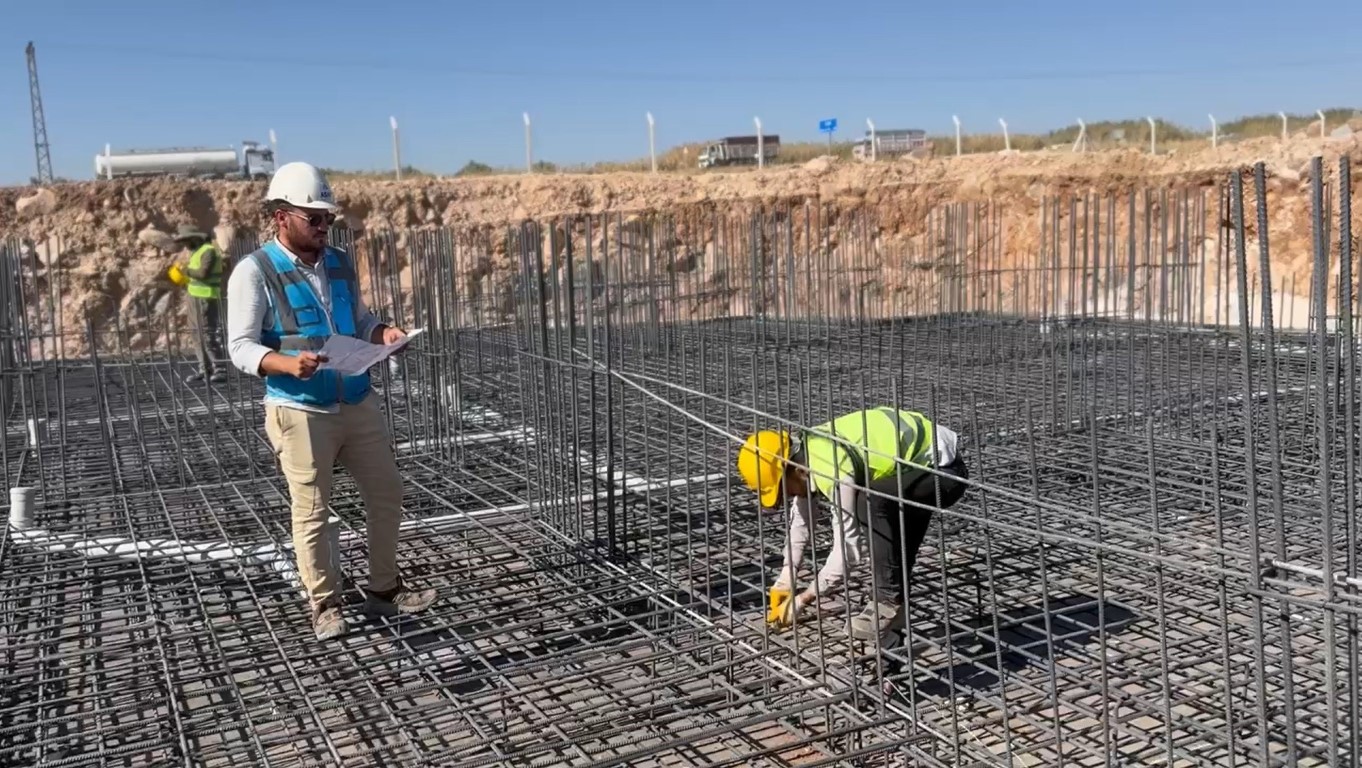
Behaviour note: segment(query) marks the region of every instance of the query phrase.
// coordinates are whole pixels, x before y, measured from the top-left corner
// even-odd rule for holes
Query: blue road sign
[[[819,122],[819,132],[830,133],[835,131],[837,127],[837,121],[834,117],[833,119],[826,119]]]

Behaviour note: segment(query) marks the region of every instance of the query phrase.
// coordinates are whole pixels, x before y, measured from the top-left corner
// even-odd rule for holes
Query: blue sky
[[[91,179],[93,157],[107,142],[119,147],[229,145],[278,133],[281,157],[352,169],[390,168],[389,114],[401,121],[404,162],[437,172],[453,172],[470,159],[507,167],[523,163],[522,111],[534,118],[536,158],[565,163],[647,156],[646,111],[656,116],[658,147],[751,130],[753,115],[785,140],[818,139],[817,120],[837,116],[845,139],[872,117],[879,128],[918,127],[946,134],[956,113],[968,130],[995,131],[1000,115],[1018,133],[1096,119],[1153,115],[1202,126],[1209,111],[1224,120],[1247,113],[1362,105],[1362,53],[1346,39],[1362,27],[1362,4],[1354,0],[1317,0],[1305,5],[1257,0],[1094,2],[926,3],[862,0],[854,3],[584,0],[580,2],[440,2],[211,3],[164,0],[45,2],[7,4],[0,35],[6,66],[0,78],[0,184],[24,183],[35,171],[24,46],[31,38],[37,50],[53,163],[57,176]]]

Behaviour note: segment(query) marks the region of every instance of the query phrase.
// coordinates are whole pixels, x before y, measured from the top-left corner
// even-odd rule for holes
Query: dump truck
[[[95,156],[96,178],[107,179],[130,177],[163,176],[210,178],[266,179],[272,176],[274,169],[274,154],[271,148],[252,141],[245,141],[240,150],[230,146],[223,148],[200,147],[113,151],[106,145],[105,152]]]
[[[745,164],[758,164],[758,136],[754,135],[726,137],[709,143],[699,157],[699,168]],[[779,151],[779,135],[762,135],[761,140],[761,153],[766,163],[772,162],[777,156]]]
[[[921,129],[894,129],[896,130],[874,131],[873,138],[875,145],[875,154],[877,158],[905,155],[911,155],[919,157],[929,155],[932,149],[932,143],[927,138],[926,131]],[[871,156],[870,144],[872,140],[872,133],[867,130],[863,138],[858,140],[853,147],[853,156],[859,160],[869,160]]]

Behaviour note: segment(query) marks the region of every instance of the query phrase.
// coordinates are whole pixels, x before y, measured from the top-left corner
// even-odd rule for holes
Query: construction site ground
[[[440,603],[416,619],[364,622],[355,611],[367,578],[364,506],[342,470],[331,501],[354,627],[341,641],[314,640],[292,561],[288,499],[264,430],[261,382],[232,369],[224,384],[185,383],[194,335],[156,280],[165,258],[155,242],[177,222],[219,227],[222,244],[240,257],[267,235],[251,226],[254,187],[156,182],[56,188],[54,204],[31,202],[0,257],[5,480],[35,493],[31,519],[0,534],[0,765],[394,765],[867,766],[1346,765],[1362,755],[1357,537],[1359,377],[1353,187],[1346,152],[1230,170],[1222,163],[1136,177],[1102,176],[1134,158],[1051,158],[1061,178],[1002,169],[1033,158],[965,159],[947,169],[994,162],[987,181],[911,182],[914,164],[646,180],[639,185],[758,184],[760,197],[646,198],[486,218],[439,216],[418,228],[383,227],[378,201],[542,185],[547,196],[624,181],[566,178],[341,188],[364,228],[338,228],[333,239],[356,257],[369,304],[394,322],[426,332],[396,363],[373,370],[406,485],[400,564],[407,579],[440,589]],[[935,514],[912,577],[903,644],[849,641],[845,622],[867,597],[863,578],[792,632],[773,632],[761,619],[785,540],[781,514],[763,512],[732,471],[743,433],[889,403],[924,411],[961,433],[971,487],[961,504]],[[864,174],[886,181],[861,197],[774,191],[791,178],[841,183]],[[823,562],[831,537],[821,524],[807,571]],[[62,229],[95,210],[96,224]]]

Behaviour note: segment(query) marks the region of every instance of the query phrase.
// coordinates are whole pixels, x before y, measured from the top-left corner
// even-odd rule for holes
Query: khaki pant
[[[313,413],[271,404],[266,409],[266,429],[289,487],[292,515],[292,535],[300,578],[314,605],[340,598],[340,575],[331,569],[332,555],[326,533],[334,465],[338,460],[353,476],[366,508],[369,561],[369,590],[383,592],[398,584],[397,549],[403,490],[385,420],[379,408],[377,396],[372,393],[357,405],[341,404],[338,414]]]

